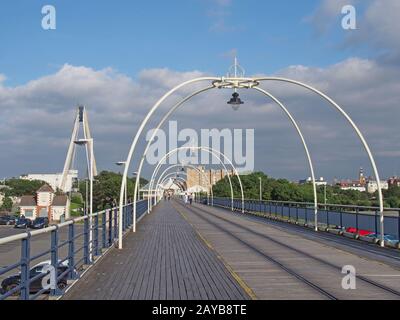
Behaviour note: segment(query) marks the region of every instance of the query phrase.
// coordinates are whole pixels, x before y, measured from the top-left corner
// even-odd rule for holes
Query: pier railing
[[[318,204],[318,226],[322,228],[328,228],[340,230],[352,230],[356,234],[361,231],[368,231],[375,234],[379,234],[379,228],[380,220],[378,207],[334,204]],[[244,203],[245,212],[258,214],[270,217],[278,218],[299,224],[311,226],[314,224],[314,204],[307,202],[298,202],[282,201],[246,199]],[[400,208],[384,208],[384,223],[385,235],[398,240],[400,235]],[[214,197],[214,206],[218,206],[227,208],[231,208],[231,198],[222,198]],[[242,210],[242,199],[234,199],[233,204],[234,209],[238,211]],[[201,200],[206,203],[206,197]]]
[[[118,241],[118,207],[101,211],[93,214],[91,220],[88,214],[56,225],[52,225],[46,228],[17,234],[0,239],[0,258],[2,267],[0,271],[0,282],[6,281],[10,283],[0,289],[0,300],[13,297],[26,300],[49,297],[48,295],[55,297],[62,295],[67,285],[78,279],[89,266],[93,264]],[[134,222],[132,214],[133,206],[132,203],[123,207],[123,231],[127,232]],[[137,201],[137,219],[139,220],[148,211],[148,200]],[[45,277],[50,278],[50,268],[43,269],[44,266],[51,266],[56,279],[56,285],[39,287]]]

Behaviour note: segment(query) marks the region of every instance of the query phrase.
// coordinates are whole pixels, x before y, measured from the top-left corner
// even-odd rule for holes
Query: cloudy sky
[[[400,130],[398,124],[400,117],[400,36],[400,0],[336,0],[281,1],[253,0],[85,1],[47,1],[56,7],[57,19],[56,30],[43,30],[41,26],[43,1],[14,0],[1,2],[0,20],[0,177],[9,177],[27,173],[58,172],[62,170],[77,103],[86,105],[95,142],[95,153],[99,169],[117,169],[113,163],[126,157],[131,140],[146,113],[162,94],[184,80],[204,75],[225,76],[235,51],[247,75],[279,75],[306,82],[325,92],[347,111],[365,135],[375,156],[382,176],[400,175]],[[258,93],[246,90],[239,93],[246,103],[234,112],[226,103],[232,93],[227,90],[219,90],[196,97],[172,117],[180,128],[245,128],[255,129],[255,168],[276,177],[299,179],[309,176],[305,155],[295,131],[279,108]],[[314,94],[287,84],[267,82],[261,86],[281,99],[300,124],[311,151],[317,175],[329,178],[355,178],[361,165],[368,174],[372,173],[367,156],[355,134],[341,116]],[[357,30],[344,30],[341,25],[342,7],[349,4],[354,5],[357,15]],[[168,100],[146,130],[151,129],[163,113],[179,99],[196,87],[186,88]],[[149,176],[151,167],[147,166],[146,172]],[[143,150],[143,138],[139,149]]]

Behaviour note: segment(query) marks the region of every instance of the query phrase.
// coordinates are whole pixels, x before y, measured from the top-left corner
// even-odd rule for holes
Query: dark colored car
[[[31,226],[32,222],[31,220],[24,217],[19,217],[21,218],[17,219],[14,226],[15,228],[26,229]]]
[[[15,223],[17,218],[14,216],[7,215],[5,216],[0,216],[0,225],[14,225]]]
[[[49,226],[49,221],[47,217],[39,217],[35,219],[30,226],[30,228],[35,229],[40,229],[45,228]]]
[[[42,262],[30,269],[30,279],[36,277],[38,278],[30,282],[30,294],[34,294],[38,292],[43,289],[42,282],[43,277],[47,275],[43,268],[47,265],[50,265],[50,261]],[[10,276],[3,280],[1,284],[1,293],[4,294],[10,291],[20,285],[21,277],[21,273],[14,275]],[[67,286],[67,282],[68,272],[62,278],[58,280],[58,287],[61,291]],[[57,275],[58,276],[67,271],[68,267],[68,263],[63,263],[58,266]],[[18,290],[12,295],[19,295],[19,290]],[[47,293],[50,291],[48,290],[42,293]],[[42,276],[38,275],[42,274]]]

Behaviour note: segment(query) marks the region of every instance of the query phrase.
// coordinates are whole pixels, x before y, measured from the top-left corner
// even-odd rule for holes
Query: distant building
[[[22,196],[19,206],[20,208],[20,214],[32,220],[38,217],[47,217],[51,221],[57,221],[64,220],[69,218],[70,205],[70,201],[67,195],[64,194],[60,195],[56,195],[52,187],[47,184],[45,184],[37,190],[35,196],[28,195]]]
[[[352,183],[340,182],[339,185],[341,190],[353,190],[361,192],[365,192],[366,191],[366,187],[361,185],[358,183]]]
[[[317,186],[326,186],[327,184],[327,182],[325,181],[323,177],[321,177],[315,181]],[[303,184],[312,183],[312,179],[313,178],[309,177],[308,178],[303,180],[299,180],[299,184]]]
[[[205,192],[209,191],[211,186],[215,184],[226,176],[226,171],[221,169],[219,170],[214,170],[212,169],[206,170],[204,166],[197,166],[196,169],[187,166],[186,172],[187,176],[186,180],[187,190],[190,192]],[[234,176],[234,171],[228,171],[229,176]]]
[[[367,192],[369,193],[373,193],[377,191],[378,190],[378,186],[376,181],[369,180],[367,184]],[[389,188],[388,182],[386,181],[380,181],[380,183],[381,189],[386,190]]]
[[[388,185],[389,187],[394,186],[400,187],[400,178],[396,176],[394,177],[390,177],[387,182],[388,182]]]
[[[50,185],[53,190],[58,190],[56,189],[60,188],[62,177],[62,173],[59,173],[55,174],[28,174],[20,176],[20,179],[28,180],[32,181],[33,180],[38,180],[43,181]],[[78,171],[76,170],[70,170],[67,176],[65,186],[63,190],[59,189],[63,192],[72,192],[73,190],[73,186],[74,182],[78,179]]]
[[[343,180],[337,183],[336,184],[343,190],[353,190],[361,192],[363,192],[367,191],[367,180],[365,176],[364,177],[364,172],[362,167],[359,168],[359,173],[358,180]]]

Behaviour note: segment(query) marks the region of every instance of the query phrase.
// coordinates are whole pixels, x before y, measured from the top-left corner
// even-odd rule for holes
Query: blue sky
[[[200,70],[216,74],[224,74],[230,62],[226,55],[231,49],[237,49],[239,57],[249,74],[260,73],[271,73],[290,65],[324,66],[335,63],[355,53],[355,50],[339,48],[335,39],[340,39],[346,32],[340,28],[340,16],[328,35],[318,36],[312,25],[305,20],[319,5],[319,0],[295,1],[269,1],[251,0],[230,2],[209,0],[135,1],[55,1],[17,0],[13,1],[3,1],[0,16],[0,36],[2,43],[0,54],[0,71],[7,76],[7,85],[18,85],[46,74],[51,74],[64,64],[82,65],[96,69],[111,67],[133,77],[142,69],[165,67],[179,71]],[[41,27],[41,9],[44,4],[53,4],[57,11],[57,30],[44,32]]]
[[[278,74],[311,84],[334,98],[352,117],[366,136],[384,177],[400,173],[400,142],[399,138],[400,62],[400,0],[310,0],[304,1],[228,0],[113,1],[7,0],[0,3],[0,146],[0,177],[16,176],[23,173],[58,172],[62,170],[74,115],[76,103],[87,105],[93,135],[96,141],[96,158],[100,169],[115,169],[114,162],[125,158],[132,138],[146,112],[160,96],[180,81],[206,74],[225,75],[232,62],[232,51],[237,50],[240,62],[249,74]],[[273,104],[247,92],[240,93],[246,103],[237,113],[227,107],[228,91],[195,99],[173,118],[180,122],[180,128],[255,128],[256,170],[262,170],[276,177],[284,177],[295,180],[309,176],[302,149],[286,119]],[[309,144],[317,170],[317,176],[347,178],[356,176],[359,167],[363,166],[367,175],[371,173],[367,158],[354,134],[338,115],[329,111],[321,101],[290,87],[263,86],[282,99],[298,121]],[[354,5],[357,13],[357,29],[349,31],[341,28],[341,7],[346,4]],[[46,31],[41,28],[42,7],[48,4],[56,7],[57,29]]]

